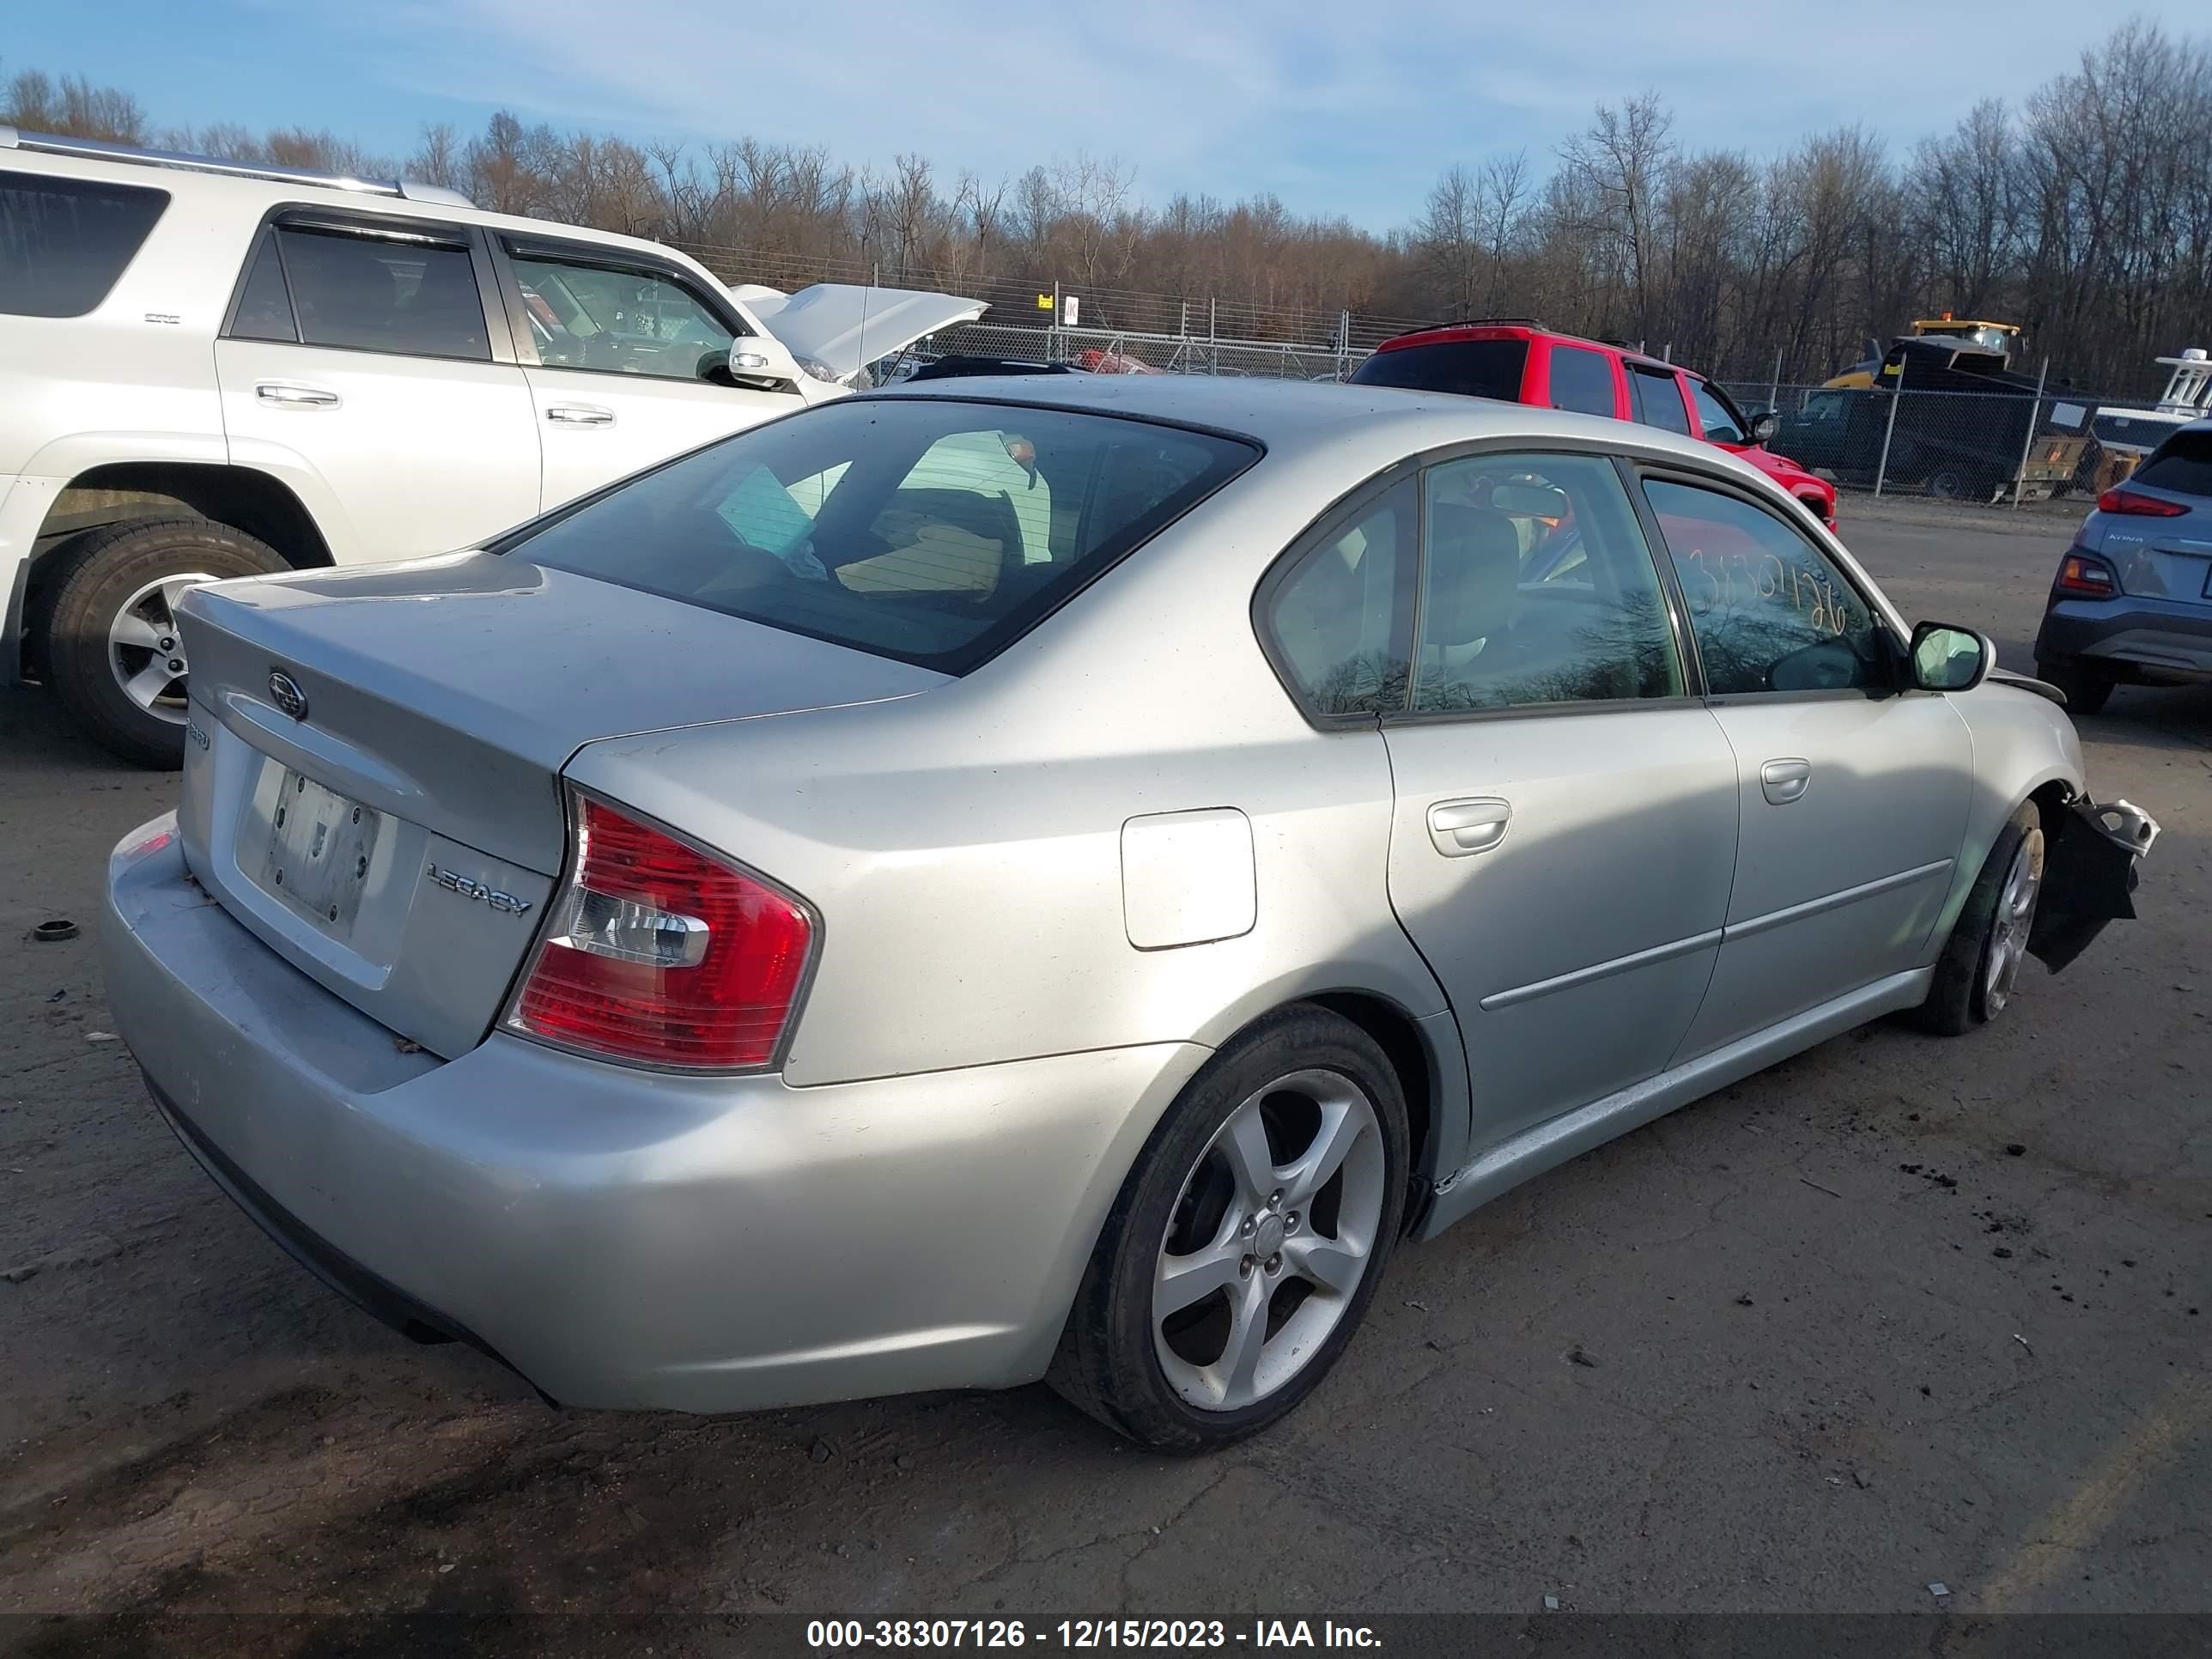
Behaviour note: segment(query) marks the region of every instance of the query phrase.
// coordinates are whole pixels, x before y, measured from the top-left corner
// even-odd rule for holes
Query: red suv
[[[1384,341],[1351,377],[1352,383],[1463,394],[1632,420],[1703,439],[1738,455],[1777,481],[1833,531],[1837,523],[1834,487],[1792,460],[1762,447],[1776,428],[1772,414],[1747,418],[1720,386],[1693,373],[1632,350],[1554,331],[1529,319],[1499,319],[1424,328]]]

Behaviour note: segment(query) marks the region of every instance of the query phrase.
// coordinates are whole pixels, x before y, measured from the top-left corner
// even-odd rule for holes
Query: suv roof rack
[[[304,185],[471,209],[476,205],[463,193],[446,187],[402,179],[385,180],[363,179],[349,174],[144,148],[102,140],[27,131],[0,124],[0,149],[20,149],[78,158],[110,161]]]

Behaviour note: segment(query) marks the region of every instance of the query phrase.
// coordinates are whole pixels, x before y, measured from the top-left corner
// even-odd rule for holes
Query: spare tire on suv
[[[54,551],[59,564],[47,584],[43,630],[47,676],[65,713],[95,742],[138,765],[173,769],[181,763],[185,740],[188,661],[174,617],[176,600],[193,584],[227,578],[270,574],[291,568],[274,549],[249,534],[206,520],[180,519],[120,525],[81,533]]]

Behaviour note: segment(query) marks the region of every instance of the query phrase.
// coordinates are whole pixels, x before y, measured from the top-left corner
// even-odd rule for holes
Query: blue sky
[[[428,119],[473,129],[502,105],[530,119],[702,144],[741,135],[826,146],[842,160],[880,166],[902,149],[993,178],[1082,149],[1129,163],[1146,200],[1189,190],[1227,198],[1273,191],[1293,209],[1386,228],[1409,217],[1443,166],[1527,145],[1537,173],[1597,103],[1656,88],[1674,106],[1682,141],[1771,154],[1807,131],[1863,120],[1899,147],[1949,124],[1981,96],[2022,97],[2124,16],[2063,0],[1863,0],[1848,9],[1810,0],[1571,0],[1563,5],[1413,0],[1051,3],[1051,0],[938,0],[914,4],[712,0],[384,0],[333,5],[319,0],[15,0],[0,41],[0,68],[83,73],[137,91],[155,123],[326,126],[380,150],[404,155]],[[2178,33],[2203,27],[2201,0],[2155,0],[2138,9]],[[1942,70],[1885,68],[1916,41],[1948,47]]]

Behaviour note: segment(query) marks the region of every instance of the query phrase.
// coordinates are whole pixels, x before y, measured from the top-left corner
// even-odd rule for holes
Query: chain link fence
[[[1968,391],[1862,388],[1733,380],[1722,384],[1747,413],[1772,409],[1779,428],[1767,447],[1833,480],[1841,489],[1990,504],[2095,495],[2125,477],[2175,423],[2145,416],[2141,398],[2108,398],[2073,389]]]
[[[1181,374],[1330,381],[1345,379],[1368,353],[1333,340],[1312,343],[1209,337],[1100,328],[1010,326],[983,321],[941,331],[921,344],[924,355],[967,355],[1029,363],[1062,363],[1097,372]]]
[[[989,276],[968,266],[918,266],[824,256],[803,256],[680,241],[672,243],[732,286],[751,282],[792,291],[821,281],[941,291],[985,301],[990,326],[1024,332],[1048,331],[1120,337],[1141,344],[1143,360],[1152,363],[1161,342],[1199,342],[1237,349],[1221,360],[1229,368],[1262,361],[1251,349],[1289,351],[1294,368],[1319,348],[1358,360],[1383,339],[1422,325],[1422,320],[1328,310],[1259,297],[1186,296],[1096,286],[1073,277],[1058,280]],[[1186,368],[1176,372],[1215,372]]]
[[[1382,339],[1422,325],[1419,319],[1334,312],[1248,297],[1233,301],[994,276],[965,267],[923,267],[680,242],[676,245],[732,286],[754,282],[790,291],[822,281],[944,290],[988,301],[985,320],[943,331],[919,344],[919,356],[969,355],[1024,362],[1061,363],[1102,372],[1156,372],[1316,380],[1345,380]],[[2098,493],[2124,477],[2173,424],[2143,414],[2144,398],[2107,398],[2068,388],[1966,390],[1914,388],[1908,364],[1904,387],[1848,388],[1763,379],[1720,382],[1746,411],[1773,410],[1779,428],[1768,447],[1832,480],[1841,490],[1985,503],[2029,501]]]

